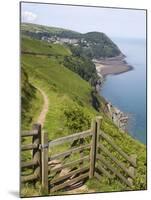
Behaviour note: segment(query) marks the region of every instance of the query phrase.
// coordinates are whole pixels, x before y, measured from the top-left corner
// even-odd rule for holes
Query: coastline
[[[97,73],[101,80],[99,86],[97,84],[96,88],[98,92],[99,93],[102,85],[105,80],[105,77],[108,75],[115,75],[127,72],[133,70],[134,68],[126,62],[125,58],[126,56],[122,54],[119,55],[119,56],[108,58],[92,59],[93,63],[95,64]],[[106,102],[106,107],[105,105],[104,111],[113,122],[121,131],[126,132],[126,128],[128,123],[128,119],[129,119],[126,113],[123,112],[113,105],[111,104],[113,103],[109,102],[103,97],[104,98]]]
[[[133,66],[129,65],[126,61],[125,59],[125,55],[121,54],[120,55],[115,57],[107,58],[94,59],[92,60],[96,67],[97,72],[100,77],[100,74],[102,78],[102,76],[104,77],[108,75],[116,75],[118,74],[127,72],[134,69]]]

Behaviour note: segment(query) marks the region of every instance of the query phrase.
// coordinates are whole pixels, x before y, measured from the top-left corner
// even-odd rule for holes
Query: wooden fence
[[[131,188],[133,185],[133,180],[135,176],[136,159],[135,155],[128,156],[113,140],[112,138],[101,130],[101,124],[102,118],[98,117],[92,121],[91,129],[78,133],[63,137],[50,141],[48,141],[48,134],[41,131],[41,124],[35,124],[32,131],[27,131],[22,133],[21,137],[32,137],[32,144],[24,145],[20,146],[22,151],[32,150],[32,159],[27,162],[21,162],[21,168],[33,168],[33,174],[21,176],[21,183],[30,182],[40,181],[42,190],[45,194],[51,192],[67,189],[66,190],[72,189],[84,183],[85,180],[95,177],[100,181],[102,175],[106,176],[111,180],[115,178],[115,177],[119,179],[129,187]],[[57,153],[52,149],[60,149],[61,152]],[[66,151],[61,147],[66,147],[66,146],[70,147]],[[119,161],[119,155],[124,162]]]

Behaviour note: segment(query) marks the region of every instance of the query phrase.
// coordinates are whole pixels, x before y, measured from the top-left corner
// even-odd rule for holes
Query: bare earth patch
[[[38,88],[37,89],[39,90],[43,97],[44,102],[43,107],[39,116],[37,120],[37,123],[40,123],[43,128],[43,126],[45,121],[46,115],[48,111],[49,103],[48,98],[44,91],[42,89]]]

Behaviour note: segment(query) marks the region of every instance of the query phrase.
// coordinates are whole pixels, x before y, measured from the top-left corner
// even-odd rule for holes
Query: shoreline
[[[129,65],[126,61],[125,58],[126,56],[122,54],[119,55],[119,56],[108,58],[92,59],[93,63],[95,64],[97,73],[101,80],[101,84],[98,85],[100,86],[96,86],[99,94],[100,96],[100,89],[105,79],[108,75],[116,75],[130,71],[134,69],[133,66]],[[123,112],[118,108],[116,106],[112,105],[112,103],[106,100],[104,96],[103,98],[105,99],[106,103],[104,110],[108,116],[112,121],[121,131],[126,132],[126,127],[128,123],[128,119],[129,119],[126,113]]]
[[[125,55],[121,54],[120,55],[115,57],[107,58],[94,59],[92,60],[96,67],[97,72],[99,76],[104,77],[108,75],[116,75],[130,71],[134,69],[133,66],[129,65],[126,61],[125,59]]]

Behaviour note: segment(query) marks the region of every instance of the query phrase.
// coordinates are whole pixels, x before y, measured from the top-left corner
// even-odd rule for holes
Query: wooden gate
[[[132,189],[133,184],[133,180],[135,176],[136,159],[136,155],[134,155],[128,156],[113,140],[110,136],[105,133],[99,128],[100,126],[99,121],[97,122],[96,120],[96,129],[100,129],[94,133],[98,134],[95,136],[96,140],[97,141],[95,146],[96,150],[95,159],[95,171],[94,176],[99,180],[101,180],[101,176],[99,175],[103,174],[109,178],[109,180],[113,180],[114,178],[118,178],[128,186]]]
[[[101,128],[102,117],[96,117],[92,122],[91,129],[78,133],[63,137],[50,141],[48,141],[48,134],[41,131],[41,126],[38,124],[34,125],[33,130],[29,132],[27,131],[22,133],[21,137],[32,137],[32,144],[24,145],[20,146],[22,151],[32,150],[32,159],[27,162],[21,162],[21,173],[23,168],[32,168],[33,173],[29,175],[21,175],[21,183],[29,182],[34,182],[38,180],[41,182],[41,187],[42,193],[46,194],[55,192],[61,190],[70,190],[84,184],[86,180],[96,177],[100,181],[102,175],[107,176],[111,181],[115,178],[119,179],[123,182],[129,187],[133,187],[133,180],[135,175],[136,159],[135,155],[128,156],[122,149],[118,147],[111,137],[107,134],[102,131]],[[125,162],[121,162],[121,160]]]

